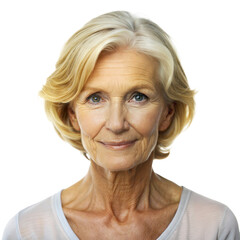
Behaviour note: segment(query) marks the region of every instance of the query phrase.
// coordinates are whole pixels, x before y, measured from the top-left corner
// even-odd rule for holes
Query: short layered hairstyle
[[[84,86],[92,72],[101,53],[106,52],[113,52],[123,48],[136,51],[142,54],[153,57],[158,63],[158,67],[157,71],[159,75],[158,79],[160,87],[160,93],[163,97],[166,104],[174,104],[175,108],[175,112],[170,126],[163,132],[159,132],[158,141],[154,151],[154,157],[158,159],[162,159],[168,156],[170,151],[170,145],[176,137],[186,126],[190,125],[193,118],[195,106],[194,97],[195,92],[190,89],[186,76],[168,35],[155,23],[147,19],[137,17],[125,11],[116,11],[104,14],[91,20],[72,36],[65,45],[56,64],[56,69],[48,78],[45,84],[40,92],[40,96],[45,99],[45,109],[48,117],[53,124],[60,137],[82,152],[86,156],[86,152],[81,141],[81,133],[76,131],[71,124],[68,113],[68,107],[80,94]]]

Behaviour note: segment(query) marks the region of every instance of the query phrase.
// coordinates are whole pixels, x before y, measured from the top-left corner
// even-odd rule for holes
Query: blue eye
[[[90,95],[87,99],[87,101],[93,104],[95,104],[101,102],[101,97],[97,94],[94,94]]]
[[[132,98],[133,99],[137,102],[142,102],[148,99],[149,98],[145,95],[141,93],[135,93]]]

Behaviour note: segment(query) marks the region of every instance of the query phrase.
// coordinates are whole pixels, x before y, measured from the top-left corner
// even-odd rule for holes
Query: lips
[[[137,140],[134,140],[130,141],[113,141],[107,142],[109,141],[103,142],[101,141],[100,143],[104,145],[105,147],[116,150],[119,150],[127,148],[133,145]]]

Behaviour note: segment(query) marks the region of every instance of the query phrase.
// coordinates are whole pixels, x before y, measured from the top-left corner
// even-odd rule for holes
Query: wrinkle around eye
[[[96,104],[101,102],[101,97],[99,95],[93,94],[95,95],[89,95],[91,96],[87,98],[87,102],[91,103],[92,104]]]
[[[137,92],[133,93],[133,94],[128,102],[136,105],[141,105],[145,104],[149,101],[149,97],[146,95],[140,92]],[[142,99],[139,101],[136,99],[136,96],[140,96]]]

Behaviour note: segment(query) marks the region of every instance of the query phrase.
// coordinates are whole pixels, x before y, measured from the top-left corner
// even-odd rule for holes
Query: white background
[[[0,12],[0,69],[0,98],[1,104],[0,121],[0,182],[1,186],[0,223],[0,234],[9,219],[20,210],[49,196],[71,185],[82,178],[86,174],[89,162],[83,158],[80,153],[58,137],[44,113],[43,101],[37,94],[52,71],[62,48],[67,39],[84,24],[91,19],[103,13],[115,10],[126,10],[142,17],[149,18],[161,26],[171,37],[189,80],[190,86],[198,91],[196,98],[196,115],[191,127],[179,136],[173,144],[171,154],[168,159],[154,162],[154,170],[161,175],[177,183],[204,195],[224,203],[230,207],[240,223],[239,165],[240,159],[239,147],[240,121],[240,98],[239,93],[240,83],[240,18],[238,1],[229,0],[223,1],[194,1],[190,0],[162,1],[119,0],[53,1],[12,1],[1,1]]]

